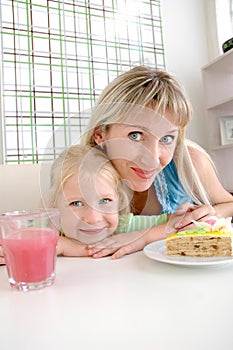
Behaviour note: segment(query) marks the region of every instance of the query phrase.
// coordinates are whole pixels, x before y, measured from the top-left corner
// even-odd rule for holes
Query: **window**
[[[115,76],[135,65],[145,63],[161,68],[165,67],[160,8],[160,1],[152,0],[62,0],[1,0],[0,6],[1,20],[1,28],[2,64],[1,70],[2,122],[2,136],[3,143],[0,147],[3,163],[36,163],[53,159],[65,147],[71,145],[84,129],[88,121],[89,111],[102,90]]]

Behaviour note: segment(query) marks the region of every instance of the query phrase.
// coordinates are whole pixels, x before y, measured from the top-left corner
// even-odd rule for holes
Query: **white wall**
[[[205,0],[161,0],[161,8],[163,23],[163,30],[166,59],[166,68],[169,72],[173,73],[184,88],[188,97],[192,103],[193,109],[193,118],[188,130],[188,137],[195,141],[205,148],[207,147],[206,138],[206,131],[202,81],[201,71],[201,67],[209,62],[207,27],[205,12]]]
[[[163,22],[163,29],[166,58],[166,66],[167,70],[174,74],[184,88],[193,105],[194,113],[193,119],[188,130],[188,136],[193,140],[206,148],[206,132],[202,82],[201,71],[201,67],[208,63],[211,55],[208,51],[208,44],[207,39],[210,35],[207,31],[208,26],[206,22],[209,13],[206,9],[206,4],[214,2],[214,0],[161,0],[161,7]],[[40,167],[37,165],[8,165],[0,167],[0,211],[28,208],[35,208],[40,206]],[[43,182],[48,181],[48,176],[43,174]],[[211,38],[214,41],[213,31]]]
[[[43,206],[46,194],[49,186],[50,172],[51,162],[39,165],[40,164],[15,165],[0,165],[0,213],[6,211],[12,211],[17,210],[41,208]]]
[[[41,207],[40,198],[40,165],[0,165],[0,212],[17,210],[30,209]]]

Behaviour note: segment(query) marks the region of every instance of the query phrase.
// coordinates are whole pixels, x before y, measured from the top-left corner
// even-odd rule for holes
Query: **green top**
[[[167,214],[155,215],[150,215],[146,216],[140,215],[133,215],[131,212],[130,214],[126,214],[122,215],[119,216],[119,221],[118,226],[116,230],[116,233],[122,233],[136,231],[160,225],[166,222],[167,222]]]

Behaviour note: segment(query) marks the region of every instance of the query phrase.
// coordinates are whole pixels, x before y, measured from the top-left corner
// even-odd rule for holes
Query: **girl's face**
[[[108,156],[119,173],[122,179],[126,181],[128,186],[133,190],[139,192],[147,190],[153,182],[156,175],[171,161],[176,147],[178,135],[178,126],[175,125],[171,115],[167,113],[162,117],[151,110],[145,109],[142,114],[135,115],[132,123],[128,119],[126,123],[112,124],[107,131],[103,131],[97,130],[94,134],[95,143],[100,144],[104,142]]]
[[[66,236],[75,239],[84,244],[92,244],[100,241],[113,234],[118,224],[118,198],[115,189],[115,185],[109,181],[105,180],[98,175],[95,178],[95,183],[93,183],[93,179],[84,179],[79,187],[78,182],[78,177],[74,175],[67,179],[59,196],[56,205],[60,212],[61,222],[62,229]]]

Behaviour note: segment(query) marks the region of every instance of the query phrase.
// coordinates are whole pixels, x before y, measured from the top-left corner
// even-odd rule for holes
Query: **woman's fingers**
[[[186,214],[189,211],[193,210],[199,206],[197,206],[191,203],[187,202],[186,202],[182,204],[181,204],[176,211],[175,214],[179,216],[182,215]]]
[[[210,205],[204,205],[200,206],[190,206],[187,212],[182,215],[180,221],[179,219],[175,226],[176,229],[187,228],[188,225],[193,225],[193,220],[198,221],[203,221],[207,220],[210,216],[216,215],[216,212],[214,208]]]
[[[116,248],[104,248],[101,250],[97,251],[94,249],[90,249],[90,254],[88,255],[94,258],[99,258],[108,256],[113,254],[116,250]]]
[[[115,234],[110,237],[106,238],[98,243],[97,243],[93,245],[89,245],[89,248],[94,248],[97,250],[102,250],[106,248],[109,249],[118,249],[123,246],[127,245],[144,236],[148,231],[147,229],[145,230],[136,231],[125,233],[119,234]]]
[[[145,247],[146,243],[144,237],[142,237],[142,238],[135,241],[130,244],[127,245],[122,247],[115,252],[112,256],[112,259],[117,259],[122,257],[125,255],[129,254],[134,253],[141,250]]]
[[[145,235],[146,231],[142,232],[141,230],[137,232],[132,232],[123,234],[115,235],[111,237],[104,240],[98,244],[94,246],[88,246],[89,251],[89,255],[94,258],[98,258],[107,256],[112,255],[113,260],[123,256],[143,249],[146,243]]]

